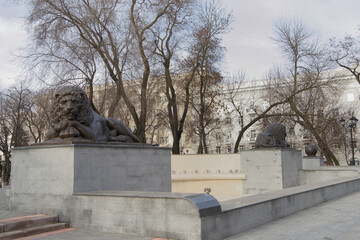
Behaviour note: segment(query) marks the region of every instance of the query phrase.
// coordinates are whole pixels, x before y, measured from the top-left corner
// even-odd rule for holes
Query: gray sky
[[[235,69],[245,70],[248,78],[253,79],[263,78],[266,72],[275,64],[279,64],[281,59],[281,55],[271,39],[273,24],[276,19],[280,17],[300,17],[305,24],[318,34],[322,41],[327,41],[331,37],[342,37],[347,33],[356,34],[360,24],[360,0],[354,0],[266,0],[254,0],[250,1],[234,0],[223,0],[224,6],[228,9],[233,11],[236,21],[233,25],[232,31],[224,37],[224,44],[227,49],[227,53],[224,65],[224,70],[233,73]]]
[[[262,78],[272,65],[280,63],[281,58],[276,47],[270,39],[272,32],[273,22],[280,17],[290,17],[294,16],[301,17],[305,24],[306,24],[319,34],[320,38],[325,41],[331,37],[343,37],[345,33],[357,34],[357,30],[360,25],[360,0],[265,0],[253,0],[249,1],[237,0],[223,0],[223,4],[228,10],[232,10],[236,20],[232,27],[231,32],[224,36],[223,42],[227,50],[225,61],[223,65],[225,72],[233,73],[237,70],[242,70],[246,71],[247,77],[251,79],[257,79]],[[7,87],[16,80],[21,69],[15,61],[13,55],[26,45],[27,38],[22,19],[26,14],[26,10],[23,5],[9,4],[7,0],[0,0],[0,89]]]
[[[0,90],[5,88],[11,85],[15,80],[19,78],[18,76],[21,71],[21,67],[15,61],[14,55],[19,53],[19,49],[26,46],[26,32],[23,25],[23,18],[26,14],[25,6],[21,4],[9,4],[7,0],[0,0]]]

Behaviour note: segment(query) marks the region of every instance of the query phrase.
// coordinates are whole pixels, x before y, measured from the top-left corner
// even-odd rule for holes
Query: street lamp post
[[[356,141],[353,138],[353,129],[355,129],[357,124],[358,120],[356,117],[352,116],[350,119],[350,124],[349,122],[348,128],[350,128],[350,144],[352,151],[352,158],[349,165],[355,165],[354,150]],[[345,121],[342,117],[340,120],[341,125],[344,127],[345,127]]]

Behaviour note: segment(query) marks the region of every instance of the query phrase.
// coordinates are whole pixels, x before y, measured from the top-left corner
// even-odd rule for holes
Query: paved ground
[[[360,240],[360,191],[319,205],[302,211],[292,215],[277,220],[226,239],[227,240],[310,240]]]
[[[335,200],[330,201],[281,219],[277,220],[226,239],[227,240],[356,240],[360,239],[360,191]],[[67,240],[67,239],[106,240],[148,240],[153,239],[148,237],[142,237],[119,234],[102,233],[80,229],[45,237],[37,238],[38,239]],[[15,213],[8,210],[4,200],[4,192],[0,188],[0,219],[23,216],[21,213]]]

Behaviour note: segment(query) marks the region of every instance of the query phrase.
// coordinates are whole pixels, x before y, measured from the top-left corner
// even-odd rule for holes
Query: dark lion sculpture
[[[272,123],[261,133],[257,136],[257,138],[255,142],[255,148],[260,148],[275,147],[286,148],[290,147],[290,144],[285,141],[286,133],[286,128],[283,124],[279,123]]]
[[[65,86],[55,92],[53,105],[51,126],[47,133],[45,138],[46,142],[63,142],[69,140],[86,140],[98,142],[106,142],[110,141],[121,142],[139,142],[138,138],[131,131],[122,121],[110,118],[105,118],[97,114],[91,109],[87,95],[81,88],[74,86]]]

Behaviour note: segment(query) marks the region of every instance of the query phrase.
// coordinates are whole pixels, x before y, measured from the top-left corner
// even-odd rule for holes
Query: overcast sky
[[[296,16],[302,18],[303,22],[309,26],[318,33],[322,40],[325,41],[331,37],[343,37],[345,33],[357,34],[360,23],[360,0],[253,0],[249,1],[237,0],[223,0],[223,6],[232,11],[236,19],[232,27],[231,32],[224,36],[223,42],[227,50],[223,68],[225,72],[233,73],[237,70],[245,70],[249,79],[258,79],[262,78],[272,65],[280,63],[281,57],[278,50],[271,40],[272,30],[274,21],[280,17],[291,17]],[[25,7],[21,4],[9,4],[7,0],[0,0],[0,89],[7,87],[17,79],[17,75],[21,69],[15,61],[13,55],[18,53],[19,49],[26,45],[26,32],[23,25],[23,19],[27,13]]]
[[[281,55],[271,39],[273,25],[274,21],[280,17],[300,17],[304,23],[316,32],[323,41],[327,41],[331,37],[342,37],[347,33],[356,34],[360,25],[360,0],[300,0],[254,0],[250,1],[228,0],[223,0],[224,6],[228,9],[233,11],[236,21],[233,25],[232,31],[224,37],[224,45],[228,48],[224,65],[224,70],[231,73],[236,69],[245,70],[248,78],[253,79],[263,78],[266,72],[275,64],[280,63]]]

